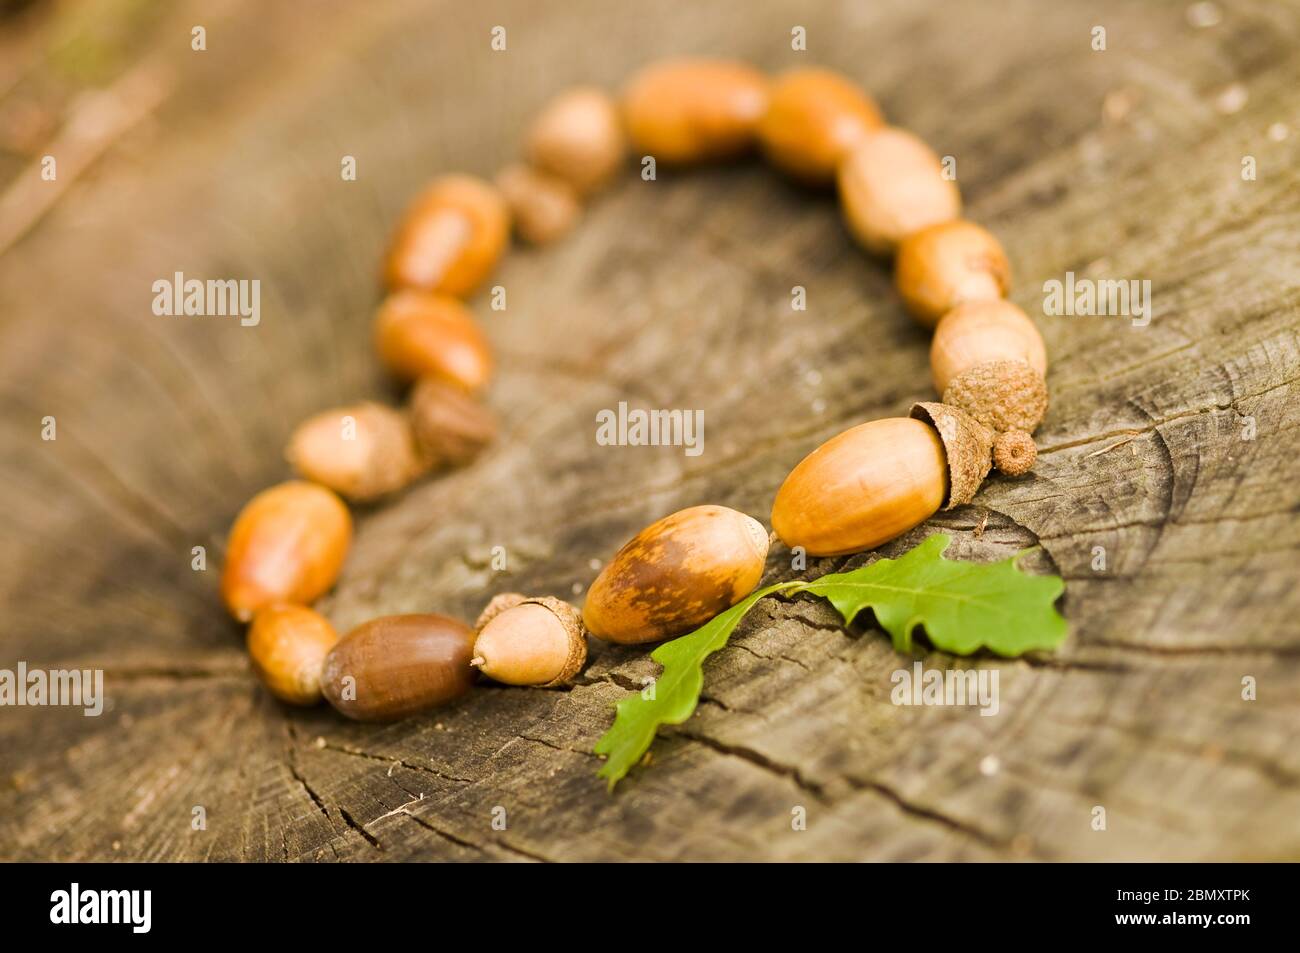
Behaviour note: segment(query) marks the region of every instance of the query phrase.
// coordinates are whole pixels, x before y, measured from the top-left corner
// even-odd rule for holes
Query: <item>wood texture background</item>
[[[0,709],[0,859],[365,860],[442,859],[1300,859],[1300,9],[1292,1],[1220,0],[1221,23],[1195,29],[1183,3],[595,3],[147,3],[112,0],[7,20],[1,45],[0,347],[5,528],[0,537],[0,666],[103,666],[113,708],[99,719],[60,709]],[[524,122],[554,92],[579,81],[615,87],[639,64],[675,53],[739,56],[770,70],[815,63],[844,70],[875,93],[889,117],[955,158],[969,214],[1003,239],[1015,268],[1014,300],[1039,319],[1050,352],[1052,403],[1032,477],[989,480],[973,505],[939,517],[882,551],[896,554],[939,528],[954,535],[956,553],[983,560],[1039,543],[1030,565],[1064,575],[1072,637],[1059,653],[1015,661],[922,655],[927,666],[978,664],[1001,672],[1001,712],[892,706],[890,673],[909,664],[871,624],[841,630],[828,606],[805,598],[763,602],[706,670],[706,696],[695,718],[657,741],[653,761],[609,797],[589,751],[622,695],[655,669],[643,652],[597,644],[580,684],[560,693],[485,686],[454,707],[385,727],[348,724],[329,710],[288,711],[257,686],[216,592],[224,533],[244,500],[286,474],[280,449],[298,419],[339,402],[392,394],[368,347],[379,257],[401,205],[431,174],[458,169],[488,175],[514,154]],[[579,596],[603,560],[640,526],[681,506],[717,501],[766,519],[776,486],[805,452],[841,429],[928,400],[927,336],[903,315],[887,270],[848,241],[831,198],[799,191],[755,163],[641,180],[629,172],[561,247],[513,253],[495,278],[509,293],[504,313],[474,301],[501,359],[490,401],[505,419],[503,438],[481,462],[362,513],[345,577],[324,607],[341,628],[380,613],[436,609],[470,619],[499,590]],[[153,316],[151,282],[174,274],[261,279],[262,323]],[[635,406],[704,409],[706,450],[596,447],[594,413],[625,398]],[[1155,315],[1144,329],[1116,317],[1043,317],[1042,284],[1071,270],[1085,277],[1151,280]],[[61,184],[39,183],[35,162],[48,150],[60,155]],[[787,551],[775,546],[767,581],[791,577]],[[812,561],[809,575],[860,564],[870,556]],[[342,155],[357,156],[359,181],[340,181]],[[190,51],[191,25],[207,26],[207,52]],[[493,25],[508,27],[508,52],[488,48]],[[808,52],[790,51],[792,26],[807,27]],[[192,546],[208,547],[209,570],[190,570]],[[508,548],[508,572],[491,571],[492,546]],[[795,284],[807,287],[808,311],[788,307]],[[43,416],[58,418],[58,440],[39,439]],[[1107,51],[1090,49],[1093,26],[1107,28]],[[192,807],[206,808],[208,830],[191,830]],[[1242,677],[1257,679],[1258,700],[1242,700]],[[1107,831],[1090,827],[1095,805],[1107,808]],[[1257,180],[1240,177],[1245,155],[1257,159]]]

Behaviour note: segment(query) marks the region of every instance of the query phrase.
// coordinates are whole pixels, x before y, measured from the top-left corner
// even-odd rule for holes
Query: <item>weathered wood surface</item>
[[[135,10],[129,32],[60,25],[79,4],[7,27],[0,84],[9,214],[31,217],[0,256],[4,532],[0,537],[3,666],[103,666],[113,709],[98,719],[59,709],[0,709],[0,858],[170,859],[1300,859],[1300,7],[1271,0],[1220,2],[1221,23],[1193,28],[1182,3],[849,4],[334,4],[117,5]],[[1017,661],[976,660],[1001,672],[1001,712],[892,706],[890,673],[908,664],[870,624],[845,633],[824,604],[804,599],[761,605],[709,667],[700,713],[656,743],[653,765],[607,796],[590,751],[621,695],[655,669],[642,652],[599,645],[581,683],[565,693],[485,687],[458,706],[390,726],[368,727],[275,704],[248,675],[239,632],[215,592],[224,530],[249,494],[285,476],[280,448],[297,419],[345,399],[392,394],[368,348],[378,257],[401,204],[433,172],[491,172],[513,154],[523,122],[552,93],[579,80],[613,86],[641,62],[676,53],[737,55],[772,70],[814,62],[845,70],[876,93],[888,115],[954,157],[970,214],[1000,235],[1016,268],[1015,301],[1041,317],[1043,281],[1064,275],[1151,280],[1155,315],[1145,329],[1114,317],[1043,317],[1053,399],[1032,478],[990,481],[972,506],[945,515],[883,551],[894,554],[942,527],[960,554],[989,559],[1040,543],[1031,564],[1066,576],[1071,639],[1059,654]],[[484,460],[363,514],[345,578],[325,607],[341,627],[378,613],[436,609],[471,618],[493,593],[512,589],[574,597],[631,531],[684,504],[721,502],[763,517],[786,470],[826,436],[929,397],[925,335],[904,317],[885,268],[850,245],[833,205],[750,164],[641,181],[629,173],[561,248],[514,254],[499,272],[509,309],[478,307],[502,360],[491,400],[505,420],[503,439]],[[46,207],[31,178],[51,136],[27,102],[68,117],[82,81],[112,82],[138,68],[128,105],[149,101]],[[262,325],[153,316],[150,283],[173,274],[262,279]],[[705,410],[705,453],[595,446],[594,413],[618,402]],[[116,51],[81,72],[66,35],[91,31]],[[775,547],[768,578],[791,576],[787,552]],[[812,561],[810,574],[862,563],[862,557]],[[508,26],[508,52],[488,49],[494,24]],[[340,181],[342,155],[358,157],[359,181]],[[189,50],[194,23],[207,24],[208,51]],[[208,572],[190,570],[193,545],[209,547]],[[808,53],[789,50],[792,26],[807,27]],[[487,553],[505,545],[510,569],[494,574]],[[789,310],[794,284],[807,287],[808,312]],[[58,440],[39,439],[44,415],[58,418]],[[1107,28],[1107,51],[1089,48],[1095,25]],[[193,806],[206,807],[208,830],[191,830]],[[1242,700],[1242,677],[1257,679],[1258,700]],[[807,831],[791,830],[794,807],[807,808]],[[1107,808],[1107,831],[1091,829],[1095,805]]]

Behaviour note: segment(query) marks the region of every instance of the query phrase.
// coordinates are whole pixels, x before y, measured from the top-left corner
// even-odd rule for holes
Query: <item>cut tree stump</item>
[[[1218,1],[1219,23],[1195,27],[1184,3],[1039,3],[649,4],[262,4],[246,0],[210,14],[200,3],[38,5],[8,22],[0,81],[6,247],[0,250],[0,366],[3,370],[3,667],[103,667],[112,710],[0,708],[0,858],[197,860],[1300,859],[1300,7],[1271,0]],[[640,64],[674,54],[736,55],[771,71],[814,64],[842,70],[874,92],[887,115],[954,159],[969,214],[1001,237],[1016,270],[1012,298],[1039,321],[1049,349],[1052,402],[1031,476],[990,479],[975,500],[869,555],[815,560],[795,574],[786,548],[774,545],[765,581],[820,574],[902,552],[937,530],[955,537],[950,555],[992,560],[1032,546],[1028,569],[1065,576],[1071,637],[1061,651],[1013,661],[918,652],[926,667],[977,666],[1000,673],[1000,711],[891,705],[892,672],[912,666],[869,621],[844,631],[828,605],[808,598],[763,600],[709,664],[699,713],[655,742],[652,762],[607,794],[591,749],[619,700],[657,670],[645,651],[594,643],[591,666],[568,692],[484,686],[455,706],[383,727],[347,723],[328,708],[290,711],[257,685],[217,591],[224,535],[246,498],[287,475],[282,446],[296,421],[344,401],[398,396],[373,357],[368,333],[385,239],[404,203],[429,176],[454,169],[488,176],[516,154],[525,120],[553,93],[578,82],[614,88]],[[500,359],[489,401],[504,419],[501,439],[481,461],[362,511],[345,576],[322,608],[342,630],[377,614],[437,610],[468,619],[501,590],[580,599],[603,561],[642,525],[685,505],[720,502],[766,520],[776,488],[796,461],[831,434],[930,398],[926,334],[903,314],[888,268],[848,240],[832,196],[799,190],[755,162],[641,179],[632,168],[557,248],[514,251],[492,280],[508,291],[505,311],[473,299]],[[618,404],[705,411],[705,452],[596,445],[594,414]],[[152,283],[174,275],[261,280],[261,323],[154,315]],[[1044,315],[1044,282],[1076,278],[1151,281],[1151,319]],[[52,148],[68,179],[41,181],[40,158]],[[99,29],[119,8],[136,11],[129,29]],[[206,51],[191,50],[192,25],[206,25]],[[507,51],[490,48],[495,25],[507,27]],[[807,52],[790,49],[793,27],[806,28]],[[793,287],[806,288],[807,311],[791,310]],[[207,571],[191,569],[193,547],[206,547]],[[340,177],[344,156],[356,157],[357,181]],[[78,95],[91,82],[111,98]]]

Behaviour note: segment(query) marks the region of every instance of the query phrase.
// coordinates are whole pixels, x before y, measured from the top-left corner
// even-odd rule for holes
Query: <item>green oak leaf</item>
[[[997,563],[977,563],[942,559],[951,537],[937,533],[898,559],[884,558],[849,572],[824,576],[812,582],[791,581],[761,588],[693,632],[661,645],[650,656],[664,668],[654,685],[653,698],[637,692],[618,703],[614,724],[598,741],[593,751],[608,758],[599,772],[611,790],[646,753],[661,725],[683,723],[695,712],[703,685],[703,662],[723,647],[741,619],[758,600],[777,591],[805,592],[829,599],[848,624],[864,609],[870,608],[899,651],[911,651],[914,631],[922,625],[936,649],[967,656],[984,647],[1002,656],[1016,656],[1032,650],[1056,648],[1068,635],[1068,625],[1053,605],[1065,588],[1061,577],[1025,575],[1016,565],[1021,553]]]
[[[921,625],[936,649],[967,656],[983,647],[1001,656],[1017,656],[1032,650],[1056,648],[1068,635],[1068,624],[1053,606],[1065,587],[1061,577],[1025,575],[1016,565],[1021,554],[991,564],[942,559],[951,537],[937,533],[898,559],[881,559],[853,571],[825,576],[799,586],[799,590],[827,598],[849,624],[864,608],[871,608],[898,651],[911,652],[913,632]]]
[[[724,647],[739,621],[760,598],[779,590],[793,588],[801,583],[785,582],[757,590],[740,602],[721,613],[697,630],[661,645],[650,656],[664,668],[654,685],[651,698],[646,691],[636,693],[619,702],[614,724],[597,742],[594,752],[609,756],[598,774],[607,778],[610,791],[644,755],[661,724],[682,724],[694,713],[703,685],[703,663],[708,656]]]

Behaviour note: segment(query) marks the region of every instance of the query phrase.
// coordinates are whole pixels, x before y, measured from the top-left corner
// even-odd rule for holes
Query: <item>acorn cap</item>
[[[527,600],[526,596],[519,593],[509,592],[499,594],[493,597],[482,611],[476,621],[474,627],[476,633],[480,632],[495,616]]]
[[[548,596],[541,596],[524,600],[528,603],[540,604],[550,609],[565,627],[569,642],[569,651],[563,666],[555,678],[540,687],[553,687],[567,683],[582,670],[587,658],[587,645],[585,629],[580,611],[567,602]]]
[[[938,433],[945,449],[949,475],[949,488],[944,510],[969,503],[991,468],[992,433],[962,409],[938,402],[917,402],[910,410],[910,417],[929,423]]]
[[[1048,392],[1043,375],[1022,360],[995,360],[977,365],[964,371],[950,382],[943,395],[943,402],[964,410],[985,426],[998,433],[1014,430],[1032,433],[1045,415],[1048,403]]]
[[[543,688],[554,687],[566,684],[581,671],[586,661],[587,653],[586,633],[580,612],[567,602],[548,596],[528,597],[518,593],[504,593],[494,597],[480,615],[475,626],[475,633],[481,633],[488,623],[506,611],[524,605],[539,605],[549,610],[561,624],[567,636],[567,653],[559,672],[550,681],[536,685]],[[476,658],[473,664],[482,665],[481,658]]]

